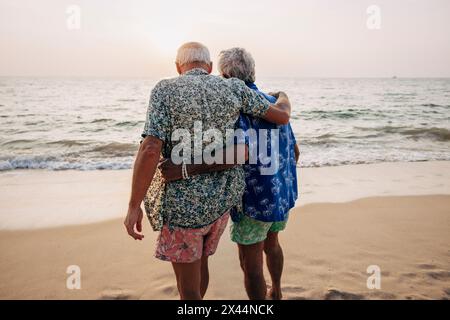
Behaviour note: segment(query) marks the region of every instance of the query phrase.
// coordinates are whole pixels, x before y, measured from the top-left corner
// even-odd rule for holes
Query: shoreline
[[[130,191],[132,170],[78,171],[17,170],[0,173],[0,230],[22,230],[90,224],[123,217],[126,213],[128,196]],[[450,194],[450,161],[430,161],[428,162],[389,163],[351,165],[332,167],[298,168],[298,180],[300,196],[296,203],[296,208],[313,203],[340,203],[375,196],[406,196]]]

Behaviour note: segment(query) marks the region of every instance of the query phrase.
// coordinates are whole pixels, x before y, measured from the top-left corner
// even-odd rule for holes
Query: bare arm
[[[188,164],[186,167],[189,176],[193,176],[205,173],[223,171],[244,163],[248,160],[248,149],[247,145],[240,144],[223,149],[217,157],[221,156],[223,160],[222,163],[204,164]],[[160,167],[162,175],[166,182],[170,182],[180,180],[182,179],[182,165],[176,165],[169,159],[164,159],[164,161],[160,163]]]
[[[280,125],[284,125],[289,123],[290,116],[291,112],[291,105],[288,96],[283,92],[279,92],[277,93],[268,93],[271,95],[276,97],[277,99],[276,103],[269,108],[262,118],[269,122]]]
[[[298,164],[300,153],[298,144],[296,143],[294,148],[296,164]]]
[[[162,147],[162,141],[154,137],[148,136],[142,143],[137,154],[133,170],[132,187],[127,216],[124,222],[128,234],[136,240],[142,240],[143,236],[142,231],[142,225],[143,213],[141,208],[141,204],[151,183],[158,164]]]

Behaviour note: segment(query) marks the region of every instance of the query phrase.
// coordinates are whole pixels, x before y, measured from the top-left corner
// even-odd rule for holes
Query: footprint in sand
[[[380,299],[385,300],[392,300],[397,299],[397,295],[395,294],[385,292],[381,291],[374,291],[376,292],[372,292],[369,294],[370,298]]]
[[[422,263],[421,264],[417,264],[417,266],[419,269],[428,270],[432,270],[437,268],[437,266],[432,264]]]
[[[381,274],[383,277],[389,277],[391,273],[388,271],[382,271]]]
[[[401,278],[414,279],[418,277],[418,274],[416,273],[411,272],[407,273],[402,273],[400,276]]]
[[[447,297],[448,298],[450,298],[450,288],[447,288],[443,290]]]
[[[411,295],[405,296],[405,299],[408,300],[427,300],[427,297],[426,297],[422,295],[414,294],[416,295]]]
[[[431,271],[426,273],[427,276],[435,280],[446,280],[450,279],[450,271],[441,270],[437,270],[435,271]]]
[[[365,299],[364,295],[351,293],[334,289],[328,289],[328,292],[324,295],[324,299],[327,300],[360,300]]]
[[[306,297],[299,295],[301,294],[307,291],[307,290],[301,287],[297,286],[287,285],[288,286],[283,286],[282,289],[283,299],[294,300],[303,300],[307,299]],[[267,293],[271,289],[271,285],[267,285]],[[267,298],[268,300],[272,300],[271,299],[268,295]]]
[[[283,286],[282,289],[283,292],[295,294],[296,293],[301,293],[306,291],[307,290],[303,288],[298,286]]]
[[[124,300],[137,299],[137,298],[134,292],[130,290],[120,289],[107,289],[109,290],[104,290],[101,294],[99,299],[102,300]]]
[[[178,294],[178,290],[175,285],[165,285],[161,286],[157,289],[160,291],[164,294],[170,296],[177,296]]]
[[[450,271],[446,270],[439,269],[437,265],[433,264],[425,263],[415,265],[420,269],[423,270],[425,275],[430,278],[434,280],[446,280],[450,279]]]

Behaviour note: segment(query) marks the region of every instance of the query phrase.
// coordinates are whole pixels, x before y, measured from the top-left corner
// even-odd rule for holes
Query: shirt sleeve
[[[244,114],[241,113],[237,122],[236,121],[235,130],[235,135],[234,144],[249,144],[248,130],[249,130],[251,126],[248,118],[249,117]]]
[[[144,129],[142,134],[142,138],[146,138],[148,136],[152,136],[157,138],[163,141],[167,141],[169,136],[169,115],[165,101],[166,94],[165,94],[162,83],[160,82],[154,88],[151,93]]]
[[[242,101],[242,112],[257,117],[261,117],[266,113],[270,106],[270,102],[266,100],[263,96],[259,94],[254,90],[247,87],[243,81],[237,80],[236,84],[239,95]]]

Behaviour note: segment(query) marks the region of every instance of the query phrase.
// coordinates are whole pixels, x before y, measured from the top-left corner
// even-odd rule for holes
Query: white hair
[[[242,80],[247,83],[251,83],[255,82],[255,62],[251,54],[244,49],[237,47],[222,51],[219,55],[219,60],[218,65],[219,71],[221,75],[227,78],[233,77]]]
[[[176,61],[179,65],[183,65],[196,62],[199,63],[203,63],[210,64],[211,62],[209,49],[204,45],[198,42],[189,42],[184,44],[178,49],[177,54]]]

